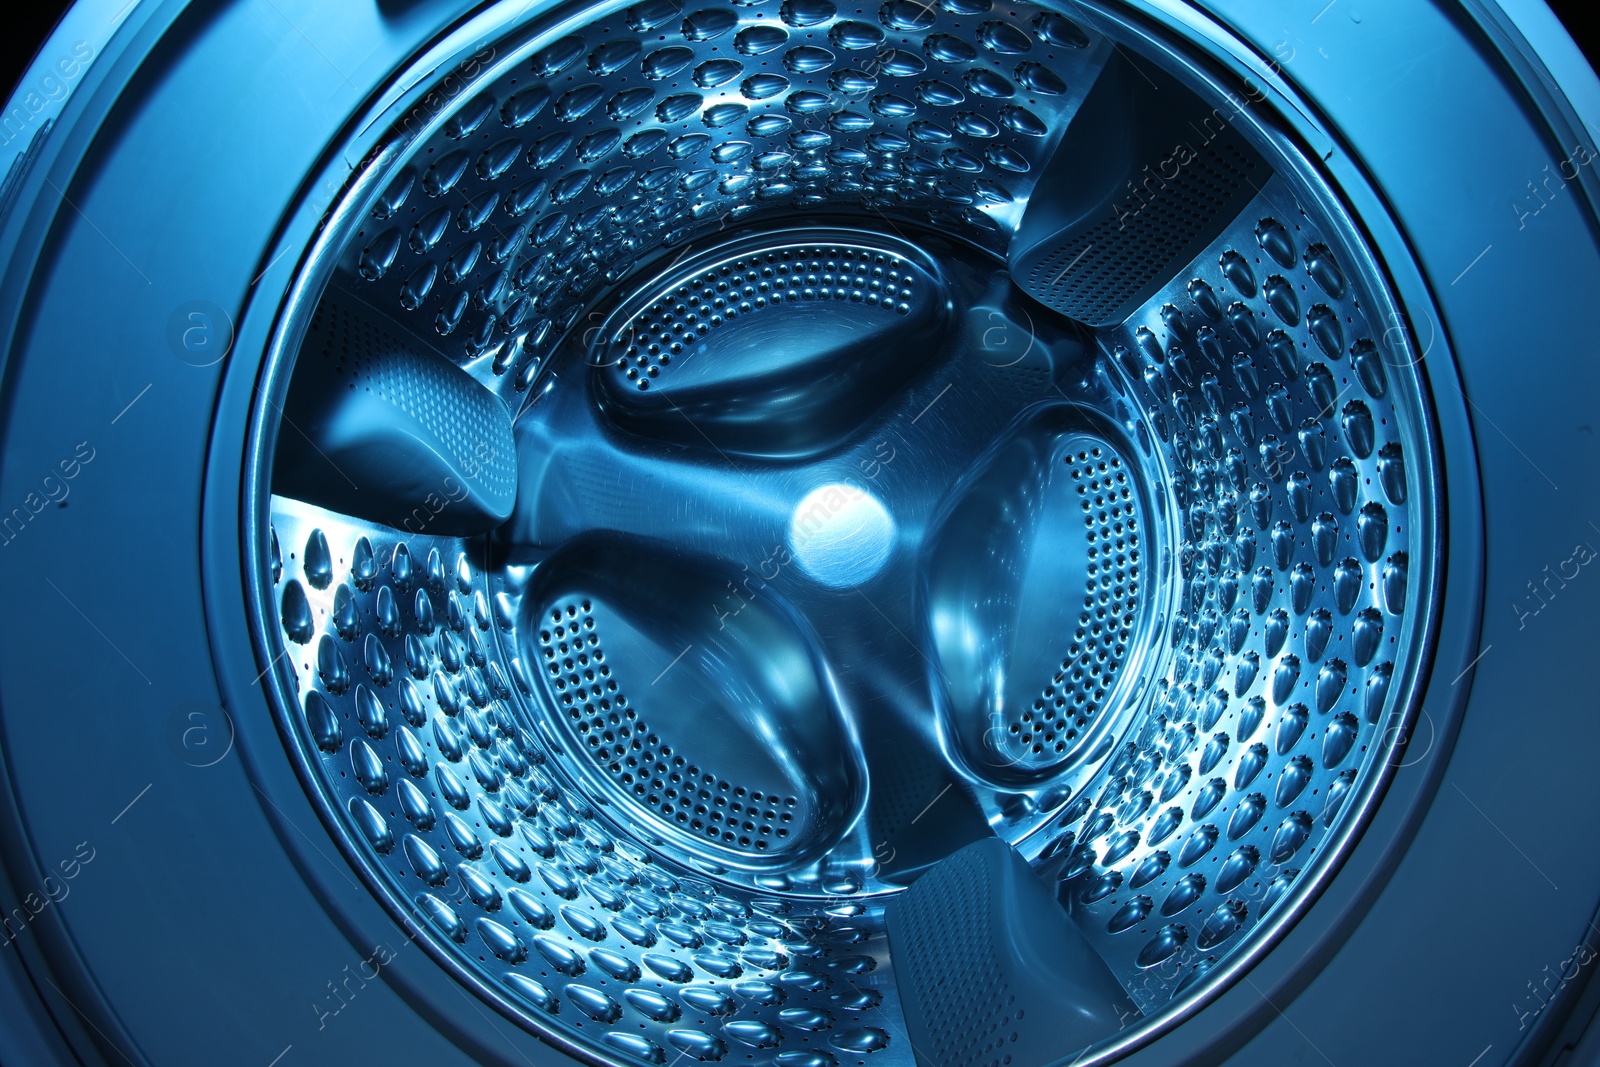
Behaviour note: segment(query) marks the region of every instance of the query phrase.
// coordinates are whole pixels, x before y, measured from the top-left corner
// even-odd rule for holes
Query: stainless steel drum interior
[[[1427,393],[1375,257],[1314,168],[1255,101],[1200,77],[1097,9],[1061,3],[767,0],[729,7],[651,1],[592,7],[482,54],[401,123],[334,212],[350,224],[302,269],[316,290],[286,309],[255,464],[271,494],[253,539],[260,637],[287,744],[368,881],[443,962],[527,1025],[603,1062],[718,1058],[809,1065],[917,1062],[905,1021],[940,1049],[1005,1037],[1011,1010],[960,984],[959,928],[913,942],[892,930],[896,902],[966,849],[999,839],[1051,890],[1038,922],[1070,932],[1102,962],[1116,1024],[1090,1034],[1104,1056],[1133,1046],[1233,979],[1293,917],[1372,812],[1427,644],[1438,536]]]

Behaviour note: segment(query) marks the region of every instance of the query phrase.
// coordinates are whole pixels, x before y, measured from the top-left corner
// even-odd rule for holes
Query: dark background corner
[[[1595,0],[1546,0],[1549,4],[1585,55],[1592,67],[1600,71],[1600,7]]]

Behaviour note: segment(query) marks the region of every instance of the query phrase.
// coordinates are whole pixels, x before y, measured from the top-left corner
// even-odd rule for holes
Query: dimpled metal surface
[[[399,532],[277,496],[272,500],[271,643],[289,652],[294,743],[382,894],[426,925],[444,958],[509,993],[529,1018],[615,1061],[911,1064],[882,928],[896,846],[942,833],[946,811],[915,826],[948,793],[1024,853],[1147,1015],[1251,943],[1251,928],[1292,894],[1392,748],[1390,683],[1415,669],[1431,570],[1425,423],[1413,362],[1341,234],[1303,212],[1288,182],[1274,177],[1231,229],[1125,324],[1086,336],[1012,293],[998,259],[1052,147],[1112,46],[1044,7],[965,0],[845,10],[823,0],[703,8],[651,0],[538,44],[411,147],[341,260],[341,282],[420,330],[516,408],[521,495],[512,538],[441,537],[423,514]],[[586,584],[542,588],[541,565],[566,544],[602,530],[645,559],[672,535],[695,560],[774,561],[783,537],[734,539],[705,502],[739,498],[785,530],[808,462],[830,478],[831,448],[880,494],[910,545],[883,573],[904,591],[830,631],[839,594],[776,564],[769,601],[786,646],[816,657],[815,750],[786,771],[699,759],[712,731],[681,730],[665,698],[699,653],[613,678],[617,628]],[[739,234],[705,263],[743,272],[789,259],[871,291],[870,265],[898,275],[870,315],[898,317],[937,292],[949,351],[883,385],[881,403],[844,409],[837,433],[762,450],[746,427],[674,441],[643,397],[670,396],[674,375],[705,389],[746,388],[734,338],[785,315],[728,316],[709,266],[661,258],[727,228]],[[1086,546],[1061,596],[1072,618],[1027,613],[1000,653],[1040,667],[1013,680],[1002,716],[940,726],[937,570],[917,540],[992,487],[993,500],[1075,500],[1070,538],[1040,519],[1011,563],[1058,542]],[[862,689],[836,692],[831,679],[852,665],[842,633],[864,663],[891,646],[915,668],[892,681],[933,752],[964,729],[993,764],[969,756],[922,778],[868,759],[872,799],[853,794]],[[984,449],[1008,436],[1070,444],[1034,481],[985,487]],[[779,232],[802,210],[835,212],[897,236]],[[801,822],[826,854],[796,849],[789,866],[738,862],[741,849],[778,857]],[[1021,602],[1025,568],[1001,560],[994,589]],[[959,562],[989,548],[971,523],[950,549]],[[672,347],[722,351],[712,380]],[[797,393],[824,388],[814,364],[796,360]],[[992,348],[995,328],[1027,340],[1021,355]],[[829,761],[847,769],[839,789],[818,787]],[[637,506],[645,484],[676,510]],[[856,306],[825,294],[806,310]],[[530,482],[530,455],[555,472]],[[823,794],[848,798],[815,818]]]
[[[1001,250],[1055,141],[1104,61],[1110,46],[1044,6],[951,0],[939,6],[898,0],[860,11],[819,0],[728,6],[649,0],[551,42],[467,101],[392,180],[343,263],[373,299],[396,303],[463,358],[488,357],[495,370],[524,389],[548,344],[580,319],[594,294],[664,248],[759,217],[827,208],[912,218]]]
[[[274,535],[280,547],[273,593],[281,608],[300,706],[296,727],[373,868],[405,910],[471,966],[539,1015],[612,1057],[663,1063],[677,1057],[798,1064],[855,1062],[870,1050],[875,1062],[910,1063],[887,967],[880,921],[840,902],[793,901],[743,890],[651,856],[604,810],[567,785],[519,710],[537,685],[528,665],[503,645],[511,620],[498,613],[469,546],[458,539],[388,533],[280,497],[274,501]]]
[[[1383,759],[1394,733],[1388,698],[1397,671],[1414,661],[1419,626],[1411,574],[1425,573],[1427,476],[1414,463],[1419,417],[1410,352],[1368,317],[1372,299],[1280,179],[1274,179],[1226,234],[1122,328],[1103,332],[1101,341],[1123,373],[1128,400],[1149,413],[1172,490],[1180,590],[1164,633],[1166,667],[1094,794],[1082,793],[1056,819],[1043,854],[1061,864],[1063,895],[1083,928],[1147,1012],[1237,948],[1319,853],[1343,806]]]

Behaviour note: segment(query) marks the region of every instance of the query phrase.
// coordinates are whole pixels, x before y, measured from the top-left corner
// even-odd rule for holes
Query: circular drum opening
[[[736,1059],[798,1067],[850,1063],[1031,1064],[1129,1049],[1232,980],[1293,919],[1371,814],[1426,646],[1436,551],[1430,420],[1422,383],[1375,260],[1305,157],[1239,100],[1089,7],[966,0],[850,8],[825,0],[701,7],[648,0],[503,42],[477,80],[424,121],[402,124],[351,187],[282,321],[253,458],[269,521],[251,530],[260,633],[291,752],[376,894],[422,926],[433,956],[528,1026],[599,1062]]]

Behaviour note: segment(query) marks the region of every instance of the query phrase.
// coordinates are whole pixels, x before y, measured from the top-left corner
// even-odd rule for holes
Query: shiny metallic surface
[[[893,518],[880,502],[867,491],[849,483],[832,483],[812,491],[795,506],[789,528],[788,543],[799,565],[817,582],[834,587],[854,587],[873,576],[886,562],[893,549],[895,530]]]
[[[481,533],[502,524],[510,515],[516,495],[517,478],[510,413],[499,398],[367,306],[331,291],[324,299],[305,343],[301,383],[283,414],[293,431],[281,440],[274,468],[281,491],[300,499],[338,507],[354,515],[397,528],[457,534]]]
[[[581,536],[541,563],[525,598],[521,627],[539,640],[529,664],[544,682],[543,696],[567,730],[557,747],[590,757],[628,810],[642,801],[656,834],[684,835],[688,849],[711,848],[727,865],[788,867],[826,853],[858,818],[866,796],[867,770],[825,653],[808,624],[780,596],[763,597],[708,628],[703,612],[684,611],[684,605],[711,605],[722,596],[730,573],[714,561],[675,557],[667,547],[619,538]]]
[[[927,645],[932,653],[929,683],[942,718],[943,737],[953,758],[977,781],[1022,786],[1050,781],[1074,764],[1104,758],[1126,710],[1137,707],[1136,689],[1148,666],[1126,661],[1151,639],[1141,577],[1147,549],[1144,517],[1148,492],[1136,469],[1097,427],[1093,410],[1049,403],[1031,408],[1001,437],[953,495],[933,538],[922,576]]]
[[[901,391],[929,368],[928,357],[951,327],[951,299],[939,268],[919,249],[859,231],[799,230],[782,242],[770,236],[718,245],[656,280],[613,314],[591,359],[608,370],[595,376],[601,409],[612,424],[639,437],[718,453],[773,459],[812,459],[846,442],[875,413],[872,406]]]
[[[1029,301],[1005,274],[1005,247],[1062,132],[1112,50],[1111,41],[1046,8],[899,4],[853,18],[823,0],[788,0],[779,8],[686,10],[652,1],[540,38],[367,175],[362,229],[340,254],[336,283],[420,333],[515,410],[516,507],[489,537],[458,537],[447,519],[394,529],[296,499],[275,481],[270,538],[259,544],[267,645],[283,650],[291,746],[362,855],[374,890],[429,920],[440,958],[511,995],[525,1023],[615,1061],[751,1056],[781,1065],[911,1061],[882,922],[892,895],[965,843],[996,835],[1018,847],[1148,1020],[1250,954],[1254,933],[1355,829],[1394,742],[1392,694],[1406,691],[1425,643],[1434,549],[1427,410],[1403,332],[1386,329],[1389,299],[1352,231],[1285,166],[1216,239],[1124,324],[1092,331]]]
[[[1370,324],[1360,281],[1345,279],[1327,234],[1273,181],[1222,238],[1104,344],[1130,374],[1129,401],[1151,413],[1165,458],[1181,540],[1177,549],[1178,599],[1161,635],[1171,658],[1090,806],[1085,794],[1061,816],[1064,831],[1045,851],[1065,854],[1063,897],[1145,1011],[1169,999],[1174,986],[1203,975],[1257,921],[1280,903],[1389,742],[1388,698],[1397,667],[1416,655],[1417,575],[1432,547],[1426,524],[1427,474],[1404,462],[1420,412],[1400,388],[1407,358]]]

